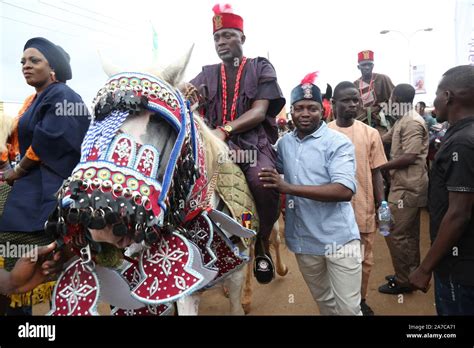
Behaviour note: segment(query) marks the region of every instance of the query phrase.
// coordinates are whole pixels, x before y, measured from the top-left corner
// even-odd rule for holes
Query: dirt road
[[[278,277],[268,285],[260,285],[254,280],[254,293],[250,315],[314,315],[320,313],[298,269],[294,255],[283,245],[283,255],[285,262],[289,268],[288,274],[284,277]],[[374,253],[375,263],[369,281],[369,290],[367,302],[377,315],[435,315],[433,283],[428,293],[417,292],[401,295],[390,295],[382,294],[377,291],[378,287],[385,282],[384,276],[393,273],[390,255],[384,239],[378,232],[375,240]],[[211,289],[202,296],[200,315],[221,315],[229,313],[229,303],[220,289]],[[428,215],[424,210],[421,217],[420,241],[422,258],[426,253],[430,244],[429,240]]]
[[[313,300],[307,287],[298,269],[294,255],[282,244],[282,252],[284,260],[289,268],[288,274],[284,277],[277,276],[275,280],[267,285],[259,285],[253,278],[254,286],[254,292],[250,315],[315,315],[319,313],[318,308]],[[434,304],[433,285],[427,294],[420,292],[402,295],[387,295],[379,293],[377,289],[384,281],[385,275],[393,273],[389,252],[383,237],[377,233],[374,249],[375,264],[369,282],[369,292],[367,301],[377,315],[436,315]],[[229,314],[229,302],[220,287],[206,291],[202,296],[200,311],[200,315],[224,315]],[[421,219],[421,234],[420,238],[421,248],[421,256],[425,255],[429,246],[428,215],[423,211]],[[48,311],[49,306],[39,305],[34,307],[34,314],[43,315]],[[98,308],[100,313],[105,315],[109,312],[107,306],[102,305]],[[283,227],[283,222],[279,225]]]

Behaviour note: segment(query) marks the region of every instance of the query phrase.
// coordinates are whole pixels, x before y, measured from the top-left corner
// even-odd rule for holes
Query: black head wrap
[[[57,80],[64,82],[72,78],[72,73],[70,63],[70,57],[68,53],[61,47],[55,44],[44,38],[38,37],[37,38],[33,38],[27,41],[24,47],[24,50],[31,48],[35,48],[41,52],[45,57],[52,69],[54,70]]]

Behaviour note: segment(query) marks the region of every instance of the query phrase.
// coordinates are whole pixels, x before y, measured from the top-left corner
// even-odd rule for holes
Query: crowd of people
[[[291,121],[275,120],[285,104],[274,67],[266,58],[247,58],[242,51],[245,39],[243,19],[228,7],[215,6],[213,20],[213,36],[216,52],[223,63],[204,66],[202,72],[185,85],[183,91],[216,135],[235,151],[257,151],[257,164],[240,163],[255,201],[261,225],[256,243],[254,275],[261,284],[269,283],[274,278],[274,266],[269,250],[269,234],[279,215],[279,196],[286,195],[285,237],[288,248],[295,254],[299,269],[322,315],[374,315],[367,301],[369,275],[374,265],[373,250],[375,235],[378,228],[377,211],[384,201],[388,202],[393,219],[390,233],[385,237],[394,271],[378,289],[382,294],[399,294],[420,290],[426,292],[434,272],[436,307],[439,315],[474,315],[474,117],[474,66],[457,66],[445,72],[437,89],[434,104],[436,119],[425,113],[425,104],[421,102],[414,106],[415,88],[408,84],[394,85],[387,75],[373,73],[374,52],[367,50],[359,53],[357,62],[362,76],[353,82],[343,81],[337,84],[329,104],[325,103],[314,73],[306,76],[291,92]],[[21,66],[26,82],[37,91],[29,97],[16,120],[17,125],[9,141],[9,150],[2,155],[2,180],[12,187],[0,220],[0,242],[28,243],[42,245],[50,243],[42,229],[54,203],[54,194],[79,160],[81,142],[90,120],[82,115],[59,118],[54,116],[54,106],[59,99],[82,104],[82,99],[65,84],[72,77],[68,54],[60,47],[43,38],[33,38],[25,44]],[[45,277],[41,272],[19,262],[7,266],[0,276],[5,279],[5,293],[29,290]],[[420,212],[425,206],[429,209],[432,246],[424,258],[420,254]],[[18,277],[18,268],[28,268],[26,279]],[[54,262],[41,260],[43,267],[54,269]]]

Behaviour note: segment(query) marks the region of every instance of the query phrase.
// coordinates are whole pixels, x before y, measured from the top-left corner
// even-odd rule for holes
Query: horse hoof
[[[286,266],[285,265],[283,269],[277,269],[277,273],[278,275],[284,277],[282,276],[286,276],[288,272],[288,267]]]
[[[251,309],[251,304],[249,303],[245,304],[242,304],[242,305],[245,315],[249,314]]]

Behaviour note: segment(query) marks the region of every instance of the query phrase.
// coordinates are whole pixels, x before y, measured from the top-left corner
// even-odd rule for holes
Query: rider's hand
[[[226,134],[221,129],[217,128],[217,129],[212,130],[212,133],[221,140],[224,141],[226,140]]]
[[[200,95],[195,86],[189,83],[185,83],[183,88],[184,90],[183,92],[186,99],[187,100],[189,100],[191,105],[198,105],[200,101]]]

